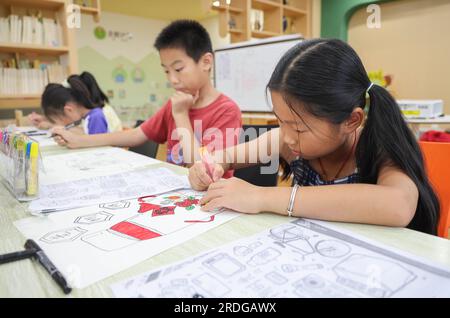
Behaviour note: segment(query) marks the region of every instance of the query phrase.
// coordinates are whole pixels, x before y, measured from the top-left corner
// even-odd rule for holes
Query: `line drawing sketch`
[[[70,282],[73,288],[84,288],[95,282],[122,271],[166,250],[176,246],[241,215],[231,211],[223,210],[212,212],[202,211],[198,201],[205,193],[188,190],[175,190],[161,194],[147,193],[137,196],[133,199],[115,200],[108,202],[97,202],[95,205],[73,209],[60,213],[53,213],[44,218],[31,217],[16,221],[14,224],[24,236],[42,242],[41,246],[64,275],[69,275],[68,268],[77,268],[83,275],[78,276],[77,280]],[[163,170],[159,173],[154,171],[150,175],[167,178]],[[137,284],[147,283],[137,278]],[[197,295],[205,294],[198,288]],[[136,284],[131,283],[130,288]]]
[[[321,255],[326,257],[335,258],[339,258],[343,257],[347,255],[351,252],[351,247],[347,244],[346,243],[335,240],[323,240],[318,242],[315,246],[315,250]]]
[[[316,274],[309,274],[293,284],[295,295],[302,297],[321,297],[325,298],[346,297],[353,297],[358,296],[350,292],[336,284]]]
[[[281,252],[271,247],[269,247],[251,257],[251,258],[247,263],[248,265],[253,266],[257,266],[261,265],[266,264],[274,260],[279,256],[281,255]]]
[[[77,217],[74,222],[74,223],[79,224],[85,224],[89,225],[90,224],[94,224],[109,221],[113,216],[113,215],[107,212],[102,211],[100,212],[99,212],[87,215]]]
[[[129,218],[113,225],[109,228],[98,232],[86,234],[82,237],[82,241],[103,251],[109,252],[124,248],[142,241],[150,240],[174,233],[183,229],[191,224],[200,223],[207,223],[215,221],[215,216],[221,212],[213,213],[200,211],[199,200],[203,194],[194,192],[175,192],[170,194],[158,195],[150,195],[137,198],[139,208],[136,214]],[[177,214],[176,218],[173,217]]]
[[[131,202],[124,200],[121,201],[114,202],[108,203],[104,203],[99,205],[99,207],[103,209],[116,210],[125,209],[129,207]]]
[[[234,254],[238,256],[246,256],[252,253],[253,250],[250,248],[246,246],[235,246],[233,250]]]
[[[110,147],[111,148],[93,149],[87,152],[82,151],[74,153],[60,154],[49,156],[45,156],[42,163],[46,170],[42,175],[42,180],[44,185],[63,182],[67,180],[78,180],[82,185],[83,179],[114,174],[118,171],[129,171],[144,167],[158,162],[157,160],[131,152],[125,150],[120,148]]]
[[[267,273],[265,276],[268,280],[277,285],[282,285],[288,282],[288,279],[280,274],[274,271]]]
[[[159,276],[153,280],[139,285],[135,284],[124,287],[126,281],[111,286],[117,297],[127,297],[138,294],[144,297],[167,297],[159,290],[171,281],[183,278],[183,284],[179,291],[172,283],[169,295],[182,295],[191,298],[195,294],[205,297],[239,297],[256,298],[269,297],[273,298],[284,297],[372,297],[376,298],[389,297],[450,297],[450,271],[436,264],[432,264],[419,258],[372,241],[346,230],[339,229],[333,223],[300,219],[271,228],[253,236],[243,238],[181,262],[158,269]],[[302,257],[298,256],[299,247],[309,254]]]
[[[193,284],[197,286],[201,289],[208,295],[211,297],[223,297],[231,291],[232,290],[209,273],[205,273],[198,276],[192,280]]]
[[[32,201],[28,208],[33,212],[50,209],[70,209],[93,205],[102,204],[106,202],[115,202],[140,197],[144,195],[154,195],[188,187],[186,176],[182,176],[178,175],[166,168],[155,168],[123,172],[105,176],[99,176],[88,178],[87,182],[69,181],[53,184],[40,186],[40,198]]]
[[[315,270],[319,270],[324,268],[325,267],[321,264],[309,264],[305,265],[289,264],[282,264],[281,267],[282,271],[286,273],[292,273],[298,271]]]
[[[41,241],[50,244],[61,243],[65,243],[69,242],[74,241],[82,235],[88,231],[84,229],[79,227],[72,227],[74,228],[63,229],[65,230],[54,231],[46,234],[41,238],[40,239]]]
[[[353,254],[334,267],[333,269],[337,275],[337,282],[348,287],[373,297],[389,297],[405,287],[417,278],[415,274],[398,263],[387,260],[360,254]]]
[[[203,264],[204,266],[217,274],[223,277],[230,277],[244,270],[245,266],[235,259],[226,254],[220,253],[204,261]]]

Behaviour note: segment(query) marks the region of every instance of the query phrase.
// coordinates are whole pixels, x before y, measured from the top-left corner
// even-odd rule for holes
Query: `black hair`
[[[306,110],[313,115],[325,119],[334,124],[339,124],[346,120],[357,106],[364,109],[366,102],[366,93],[371,83],[363,64],[355,51],[343,41],[334,39],[305,40],[289,50],[281,59],[275,69],[267,86],[268,90],[279,92],[293,112],[299,113],[295,110],[296,104],[301,103]],[[368,114],[357,146],[355,155],[361,183],[376,184],[380,170],[383,166],[388,165],[397,167],[410,177],[418,189],[419,197],[415,215],[407,227],[416,230],[431,234],[436,234],[439,215],[439,202],[428,180],[424,167],[423,157],[415,137],[407,125],[395,100],[384,87],[374,85],[369,91]],[[285,174],[290,174],[289,166],[284,162]]]
[[[107,102],[108,103],[109,103],[109,99],[101,89],[96,80],[94,76],[89,72],[85,71],[79,75],[79,77],[89,90],[91,99],[95,106],[103,108]],[[71,76],[75,76],[77,75],[73,75]]]
[[[186,54],[196,62],[198,62],[203,55],[207,53],[213,53],[212,45],[210,37],[206,30],[199,22],[192,20],[176,20],[163,29],[159,34],[155,41],[154,46],[159,52],[161,49],[172,48],[176,48],[185,50]]]
[[[41,99],[41,107],[43,108],[44,114],[47,118],[56,117],[61,117],[64,113],[64,106],[69,102],[73,102],[89,109],[94,109],[96,106],[91,99],[91,93],[81,79],[77,76],[70,76],[67,81],[70,87],[68,88],[60,84],[51,83],[47,85]]]

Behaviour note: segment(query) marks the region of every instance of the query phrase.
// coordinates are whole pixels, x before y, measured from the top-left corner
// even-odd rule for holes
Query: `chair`
[[[271,174],[261,174],[260,167],[263,166],[270,166],[270,162],[269,164],[257,165],[245,168],[234,170],[234,176],[241,179],[258,186],[276,186],[278,178],[278,172]],[[278,125],[243,125],[244,132],[248,129],[256,129],[257,135],[259,137],[260,132],[264,132],[274,128],[278,127]],[[244,143],[251,140],[245,133],[240,136],[239,143]]]
[[[132,147],[129,148],[129,150],[152,158],[156,158],[157,153],[159,144],[151,140],[147,140],[144,144],[138,146]],[[144,121],[142,120],[137,120],[136,125],[135,123],[135,128],[141,125]]]
[[[438,228],[438,236],[445,238],[449,238],[450,216],[450,143],[432,142],[421,142],[419,144],[425,159],[425,165],[428,176],[433,187],[438,197],[441,206],[439,223]]]

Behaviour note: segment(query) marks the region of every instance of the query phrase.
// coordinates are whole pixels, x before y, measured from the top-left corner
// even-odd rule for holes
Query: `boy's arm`
[[[91,147],[108,146],[131,147],[139,145],[148,140],[146,136],[140,127],[128,130],[111,133],[91,135],[79,135],[59,127],[53,129],[52,132],[58,136],[55,136],[55,140],[59,145],[66,146],[69,148],[78,148]]]
[[[226,171],[232,169],[239,169],[251,166],[262,162],[266,163],[269,157],[274,158],[280,156],[280,143],[282,142],[279,128],[275,128],[261,135],[257,138],[245,143],[237,144],[236,146],[217,151],[214,154],[215,161],[223,166],[225,172]]]
[[[189,110],[194,105],[195,101],[198,96],[194,96],[180,92],[176,92],[171,98],[172,106],[172,113],[176,126],[176,130],[183,153],[183,160],[189,168],[196,161],[200,160],[199,149],[200,146],[198,140],[196,140],[189,116]],[[173,134],[173,132],[169,132],[169,134]]]

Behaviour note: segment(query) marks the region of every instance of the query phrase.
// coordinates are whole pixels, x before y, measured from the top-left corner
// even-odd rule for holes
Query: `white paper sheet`
[[[22,132],[28,134],[30,138],[39,143],[40,148],[51,146],[56,146],[58,145],[54,140],[53,138],[50,138],[51,134],[48,130],[41,130],[31,126],[25,126],[21,127],[16,127],[16,131]]]
[[[161,252],[184,242],[196,236],[241,215],[236,213],[224,211],[210,212],[201,211],[197,201],[204,194],[187,189],[158,196],[147,196],[131,200],[126,200],[77,209],[50,215],[46,217],[33,217],[17,221],[14,224],[25,237],[33,239],[38,243],[58,269],[63,273],[70,285],[76,288],[83,288],[128,268]]]
[[[292,297],[450,297],[450,269],[434,264],[422,259],[369,240],[351,232],[340,229],[330,223],[299,219],[279,226],[251,237],[242,239],[176,264],[143,274],[111,286],[116,297],[232,297],[269,298]]]
[[[129,171],[149,165],[159,163],[160,161],[129,151],[120,148],[110,147],[108,148],[101,148],[78,152],[53,155],[49,156],[44,156],[42,164],[44,169],[40,174],[40,184],[46,185],[95,177],[116,174],[119,172],[124,172]]]
[[[145,195],[157,194],[184,188],[190,187],[186,176],[182,176],[178,175],[166,168],[158,168],[154,169],[146,169],[121,173],[112,175],[96,177],[48,185],[41,185],[39,191],[39,198],[31,202],[28,209],[33,213],[47,212],[69,209],[97,204],[105,202],[109,202],[139,197]]]

